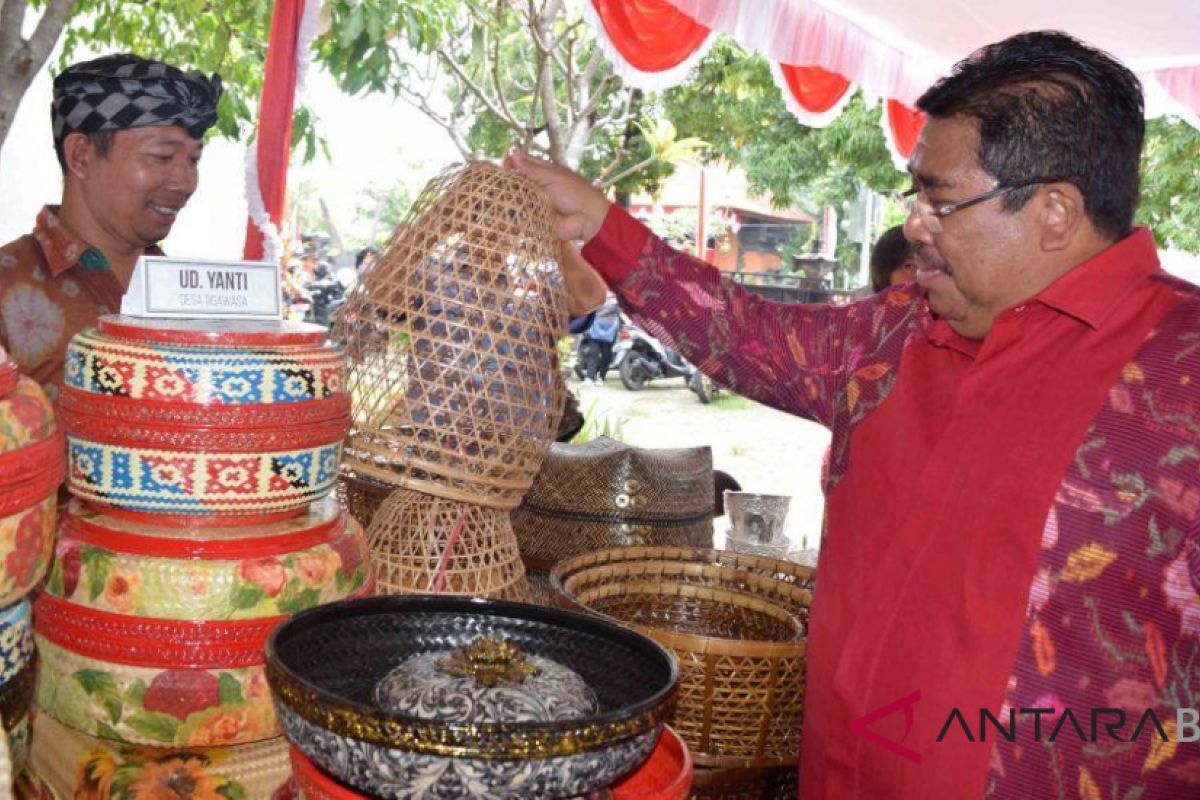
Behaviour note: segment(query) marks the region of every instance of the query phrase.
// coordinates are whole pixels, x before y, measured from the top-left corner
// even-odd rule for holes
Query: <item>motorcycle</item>
[[[310,304],[305,317],[306,321],[313,322],[328,327],[336,313],[346,302],[344,289],[339,281],[331,276],[324,276],[302,286],[309,298]]]
[[[708,404],[717,390],[710,380],[673,350],[668,349],[658,340],[639,329],[631,327],[629,338],[618,344],[615,354],[619,351],[620,356],[618,371],[623,385],[630,391],[640,391],[648,381],[682,377],[690,390],[696,394],[701,403]]]

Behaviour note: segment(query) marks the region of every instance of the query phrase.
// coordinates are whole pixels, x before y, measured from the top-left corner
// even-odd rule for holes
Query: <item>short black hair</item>
[[[877,293],[889,286],[892,274],[901,267],[913,252],[913,245],[905,237],[902,224],[889,229],[882,234],[871,251],[869,271],[873,291]]]
[[[1143,92],[1137,77],[1112,56],[1059,31],[1024,32],[982,48],[955,66],[951,75],[938,81],[917,100],[917,107],[934,119],[962,115],[978,122],[980,166],[1002,185],[1043,178],[1069,182],[1081,190],[1087,215],[1097,230],[1117,240],[1130,233],[1139,197],[1139,168],[1145,128]],[[1037,189],[1031,188],[1005,194],[1004,208],[1011,212],[1021,208]]]
[[[368,255],[377,255],[378,249],[374,246],[369,245],[359,250],[356,254],[355,261],[356,268],[361,267],[363,263]]]
[[[112,148],[114,137],[117,131],[106,130],[80,134],[85,136],[99,155],[103,158],[107,158]],[[55,149],[59,164],[64,176],[66,175],[67,169],[63,144],[66,137],[61,140],[55,141]]]

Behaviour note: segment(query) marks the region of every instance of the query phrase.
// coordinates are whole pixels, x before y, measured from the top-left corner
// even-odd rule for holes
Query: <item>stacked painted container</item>
[[[28,759],[30,713],[37,667],[28,594],[43,578],[51,559],[56,519],[57,488],[62,481],[65,449],[62,432],[58,429],[51,404],[35,381],[18,375],[16,364],[0,349],[0,722],[7,737],[14,775]]]
[[[60,408],[68,438],[67,485],[74,497],[62,515],[51,575],[33,608],[40,660],[32,766],[60,796],[151,797],[158,786],[205,785],[223,797],[266,797],[291,771],[263,673],[263,646],[268,633],[285,615],[323,603],[368,594],[372,585],[363,530],[330,497],[350,416],[343,359],[321,327],[286,323],[212,322],[107,317],[71,341]]]

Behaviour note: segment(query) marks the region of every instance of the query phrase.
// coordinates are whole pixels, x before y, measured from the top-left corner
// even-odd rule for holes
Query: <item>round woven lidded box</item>
[[[512,519],[521,553],[528,568],[548,569],[561,559],[606,548],[640,545],[712,546],[713,484],[711,448],[643,449],[602,437],[580,445],[557,443],[552,445],[542,469]]]
[[[60,519],[60,535],[45,592],[86,609],[164,619],[199,620],[235,620],[284,615],[326,602],[344,599],[368,583],[370,572],[365,535],[360,526],[327,497],[295,517],[250,526],[177,528],[158,526],[97,511],[73,499]]]
[[[44,592],[37,598],[35,632],[41,653],[38,703],[46,713],[91,735],[153,745],[208,746],[257,741],[280,734],[263,674],[264,644],[269,633],[286,615],[326,602],[372,593],[364,532],[330,497],[298,516],[241,527],[163,527],[99,512],[75,499],[64,514],[57,556]]]
[[[65,445],[63,434],[56,424],[53,409],[39,385],[31,379],[18,374],[17,365],[0,348],[0,609],[21,599],[40,581],[49,565],[55,524],[57,489],[63,478]]]
[[[326,340],[326,330],[320,326],[278,322],[151,320],[108,315],[72,340],[67,353],[61,407],[69,439],[68,487],[79,498],[121,511],[154,515],[156,523],[253,522],[295,514],[333,489],[343,437],[350,423],[344,359]]]
[[[556,340],[567,328],[566,293],[557,262],[559,247],[553,234],[550,208],[541,190],[521,175],[483,162],[450,168],[428,184],[382,254],[352,292],[331,334],[350,360],[349,383],[353,399],[353,422],[345,454],[347,465],[361,475],[446,498],[502,508],[514,508],[529,487],[556,432],[565,399],[557,374]]]
[[[31,769],[49,788],[54,798],[87,798],[91,800],[130,800],[134,798],[243,798],[247,800],[264,800],[289,777],[291,771],[287,742],[282,737],[247,745],[205,748],[158,748],[126,744],[88,736],[68,728],[45,714],[37,714],[33,724],[33,746],[30,762]]]
[[[498,798],[573,797],[610,784],[642,762],[653,749],[668,709],[678,671],[669,653],[642,635],[595,617],[519,604],[474,599],[384,597],[328,605],[299,614],[274,632],[268,646],[268,675],[287,736],[309,759],[345,783],[367,793],[407,800],[435,800],[446,797]],[[537,657],[554,662],[576,674],[595,696],[596,709],[581,716],[537,722],[525,721],[522,714],[504,713],[502,721],[463,721],[455,705],[447,718],[429,708],[420,716],[381,709],[374,701],[376,689],[400,666],[416,656],[453,651],[447,666],[480,682],[496,681],[497,690],[521,679],[513,674]],[[471,651],[481,636],[501,642],[510,653],[457,656],[464,645]]]
[[[607,550],[562,561],[550,574],[557,605],[606,615],[645,633],[674,652],[681,668],[680,695],[672,725],[691,747],[697,764],[708,767],[775,767],[794,764],[799,752],[804,699],[807,608],[811,600],[800,566],[761,557],[700,550],[648,547]],[[735,569],[725,561],[742,562],[748,569]],[[789,576],[791,581],[769,577],[773,573]],[[669,552],[675,559],[659,557]]]

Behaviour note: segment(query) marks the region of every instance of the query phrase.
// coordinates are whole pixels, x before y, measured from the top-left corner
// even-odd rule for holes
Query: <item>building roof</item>
[[[745,172],[739,168],[731,168],[722,162],[704,167],[706,205],[711,209],[719,208],[750,213],[758,217],[777,222],[814,222],[814,216],[798,208],[778,209],[773,207],[770,196],[760,197],[751,196]],[[701,167],[681,165],[663,183],[656,198],[642,192],[633,196],[630,205],[635,208],[650,208],[657,204],[667,208],[695,208],[699,201]]]

